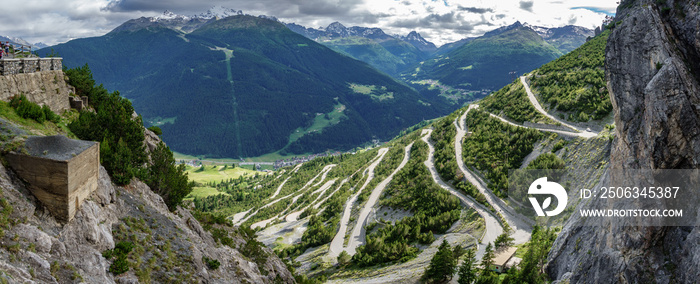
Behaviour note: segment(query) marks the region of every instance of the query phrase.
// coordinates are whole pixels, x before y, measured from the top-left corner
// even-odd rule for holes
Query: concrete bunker
[[[24,144],[25,151],[11,152],[6,156],[10,166],[16,171],[20,178],[29,183],[28,187],[33,194],[49,211],[59,221],[67,222],[72,219],[82,203],[97,187],[99,176],[99,142],[76,140],[60,136],[35,136],[27,138]]]

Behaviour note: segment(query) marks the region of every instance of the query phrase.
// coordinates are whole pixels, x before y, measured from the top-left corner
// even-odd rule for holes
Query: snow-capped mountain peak
[[[226,8],[222,6],[215,6],[210,8],[207,12],[199,14],[197,17],[205,19],[220,18],[224,18],[237,15],[241,15],[243,14],[242,10],[236,10],[228,8]]]
[[[168,10],[165,10],[161,15],[151,18],[154,20],[152,21],[167,20],[174,20],[179,19],[186,20],[190,18],[187,16],[176,14]]]

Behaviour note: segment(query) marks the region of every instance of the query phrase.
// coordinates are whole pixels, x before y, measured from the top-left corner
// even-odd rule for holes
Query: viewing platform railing
[[[62,70],[62,58],[58,57],[41,58],[31,52],[32,48],[30,45],[20,44],[19,43],[3,41],[2,46],[4,54],[0,62],[0,75],[3,76],[17,74],[40,72],[58,70]],[[9,53],[4,52],[9,50]]]

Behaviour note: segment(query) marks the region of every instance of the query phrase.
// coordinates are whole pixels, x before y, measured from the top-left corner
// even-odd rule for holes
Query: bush
[[[551,151],[553,153],[554,153],[558,151],[564,147],[567,143],[565,140],[560,140],[556,143],[555,143]]]
[[[203,255],[202,260],[207,266],[210,270],[215,270],[219,268],[220,264],[220,262],[219,261],[215,259],[211,259]]]
[[[339,265],[344,267],[345,266],[351,262],[351,256],[345,251],[343,251],[338,255],[337,260]]]
[[[110,259],[115,258],[115,259],[110,266],[109,271],[115,275],[118,275],[127,272],[129,269],[129,265],[127,261],[127,257],[129,253],[130,253],[134,246],[131,242],[122,241],[117,243],[114,249],[103,252],[103,257],[109,260]]]
[[[53,112],[49,107],[45,105],[40,107],[39,105],[28,100],[25,95],[21,95],[17,96],[13,96],[10,101],[10,106],[14,108],[17,114],[21,117],[27,119],[32,119],[40,123],[42,123],[48,120],[55,123],[59,122],[60,117]]]
[[[147,127],[149,128],[147,129],[151,131],[155,134],[159,136],[162,135],[162,131],[160,127],[156,126]]]

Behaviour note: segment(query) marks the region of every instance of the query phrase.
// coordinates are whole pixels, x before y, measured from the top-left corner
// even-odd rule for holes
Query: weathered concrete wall
[[[70,108],[69,99],[69,94],[75,92],[74,88],[67,84],[67,78],[62,71],[49,71],[47,72],[41,72],[0,76],[0,100],[9,101],[12,96],[22,94],[26,95],[29,100],[40,105],[47,105],[55,112],[59,113]]]
[[[29,189],[34,195],[58,220],[70,220],[68,201],[68,163],[65,161],[58,161],[20,154],[8,153],[6,157],[10,165],[17,173],[21,178],[29,183]]]
[[[80,205],[92,192],[96,190],[98,184],[100,163],[99,162],[99,144],[96,144],[86,150],[68,162],[68,189],[69,211],[69,216],[73,217],[78,210]]]
[[[20,178],[28,182],[30,190],[34,195],[51,213],[57,220],[67,222],[73,218],[83,202],[98,187],[99,173],[99,144],[95,142],[92,146],[67,160],[58,160],[18,153],[9,153],[6,157],[11,167],[16,171]]]

